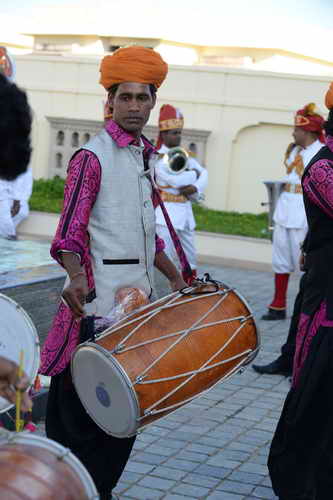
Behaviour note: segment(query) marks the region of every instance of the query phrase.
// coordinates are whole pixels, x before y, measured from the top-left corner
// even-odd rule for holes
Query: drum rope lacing
[[[153,410],[154,407],[161,402],[161,400],[145,410],[143,416],[136,419],[139,423],[142,419],[143,420],[149,416],[154,415],[168,411],[193,401],[198,398],[206,394],[217,385],[223,381],[228,380],[234,373],[240,372],[244,370],[244,360],[241,360],[229,373],[215,382],[212,386],[205,390],[199,393],[172,405],[162,408],[158,410]],[[178,386],[175,390],[166,395],[164,399],[167,397],[169,397],[181,387]],[[254,351],[249,350],[243,353],[250,352]],[[231,360],[232,358],[228,359]]]
[[[188,378],[164,396],[159,400],[149,407],[144,411],[144,417],[139,418],[141,419],[149,415],[155,414],[167,411],[177,406],[180,406],[184,404],[184,401],[175,404],[167,407],[162,408],[158,410],[154,410],[155,407],[159,405],[187,384],[196,376],[202,372],[232,360],[232,358],[215,364],[211,366],[207,367],[207,365],[221,353],[225,350],[225,349],[230,343],[238,334],[243,327],[245,323],[242,323],[230,338],[227,343],[205,362],[201,367],[196,370],[194,370]],[[245,355],[250,353],[252,351],[249,349],[239,355]],[[190,400],[194,399],[195,396],[189,399]],[[167,378],[160,380],[169,380]],[[143,384],[147,382],[139,382]],[[218,381],[221,382],[222,378]]]

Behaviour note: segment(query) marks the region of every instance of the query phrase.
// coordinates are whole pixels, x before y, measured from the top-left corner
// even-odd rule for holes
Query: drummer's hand
[[[175,291],[180,290],[184,288],[188,287],[188,286],[181,276],[181,274],[174,279],[170,280],[170,285],[172,290]]]
[[[32,402],[26,391],[30,385],[28,377],[24,374],[20,377],[18,377],[18,366],[13,362],[4,357],[0,357],[0,396],[6,399],[10,402],[15,404],[16,396],[16,391],[18,390],[22,391],[21,408],[23,412],[31,410]]]
[[[80,318],[84,316],[84,308],[86,297],[88,294],[88,288],[87,279],[85,275],[80,274],[80,275],[75,276],[71,279],[70,283],[63,291],[62,296],[65,301],[70,308],[73,314],[76,318]]]

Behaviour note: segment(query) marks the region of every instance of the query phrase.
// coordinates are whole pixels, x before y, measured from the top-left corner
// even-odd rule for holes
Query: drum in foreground
[[[11,299],[4,295],[0,294],[0,315],[1,319],[0,326],[0,355],[5,357],[18,364],[21,350],[24,352],[24,371],[32,382],[35,378],[37,374],[39,365],[39,340],[37,332],[31,319],[21,306]],[[0,413],[8,410],[13,405],[3,398],[0,397]]]
[[[256,356],[259,348],[259,335],[249,306],[237,291],[221,284],[191,288],[186,295],[177,292],[144,307],[105,331],[93,342],[82,343],[74,353],[72,360],[72,378],[78,394],[90,417],[106,432],[117,437],[126,437],[135,434],[138,429],[189,402],[223,380],[238,372]]]
[[[97,500],[99,496],[90,475],[82,464],[70,451],[59,444],[49,439],[23,432],[23,433],[12,433],[0,434],[0,498],[6,500]]]

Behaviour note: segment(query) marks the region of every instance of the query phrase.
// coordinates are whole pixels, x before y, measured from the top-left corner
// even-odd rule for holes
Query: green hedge
[[[268,238],[269,236],[267,229],[268,224],[267,213],[263,213],[258,215],[254,214],[211,210],[199,205],[194,204],[193,207],[197,225],[197,230],[219,233],[229,234],[261,238]],[[31,210],[42,211],[54,213],[60,213],[62,207],[64,184],[64,180],[58,177],[49,180],[41,179],[34,181],[33,192],[30,202],[30,206]]]
[[[31,211],[32,210],[55,213],[60,213],[62,208],[64,185],[64,180],[59,177],[55,177],[52,179],[43,179],[35,180],[33,184],[33,192],[29,203]]]

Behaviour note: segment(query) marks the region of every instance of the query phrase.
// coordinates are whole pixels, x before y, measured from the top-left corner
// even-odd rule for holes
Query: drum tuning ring
[[[144,375],[140,375],[139,377],[138,375],[135,381],[135,383],[139,383],[138,384],[142,383],[145,377]]]
[[[57,459],[60,461],[64,460],[71,452],[70,451],[67,447],[65,450],[65,451],[57,456]]]
[[[123,344],[118,344],[114,349],[114,353],[117,354],[117,353],[122,351],[125,347],[125,345]]]

